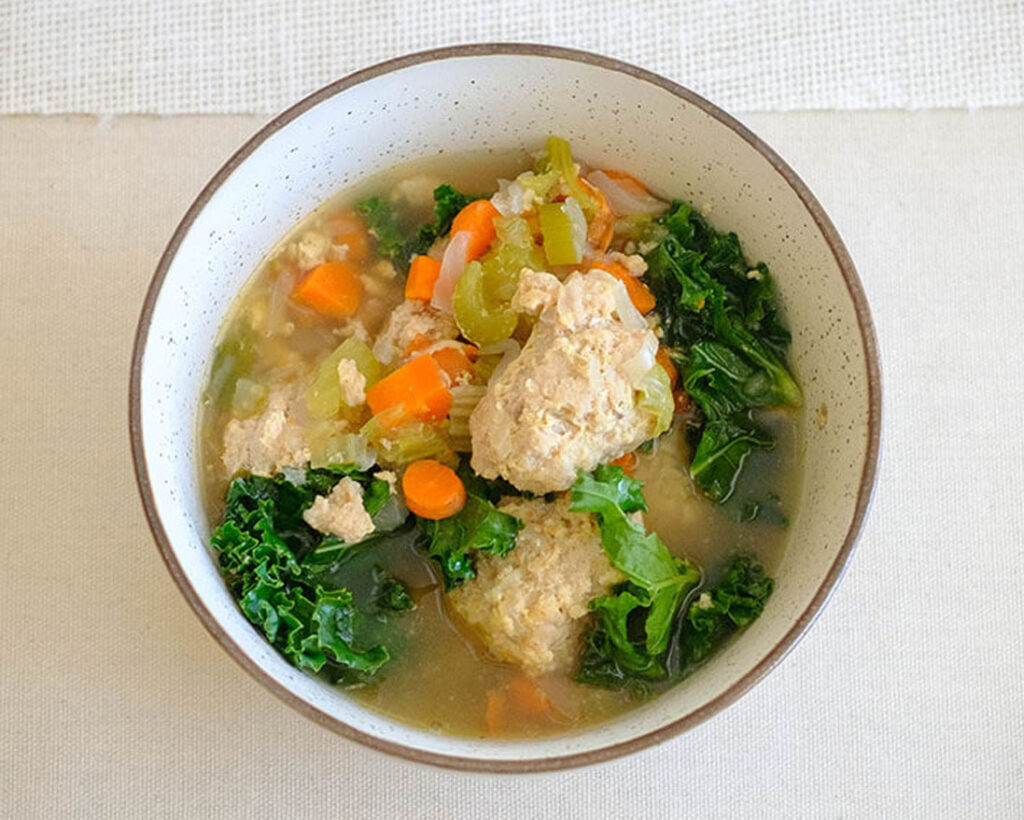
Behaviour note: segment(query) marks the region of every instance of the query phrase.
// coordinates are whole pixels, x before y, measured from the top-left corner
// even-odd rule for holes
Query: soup
[[[217,559],[242,612],[291,663],[339,686],[367,707],[410,724],[471,737],[524,737],[564,732],[611,718],[681,682],[770,605],[771,572],[784,546],[800,475],[799,387],[786,360],[789,338],[768,267],[747,263],[735,234],[721,233],[687,204],[664,196],[623,172],[580,165],[564,141],[553,137],[538,154],[440,156],[392,169],[330,199],[281,240],[238,296],[218,340],[200,413],[201,473]]]

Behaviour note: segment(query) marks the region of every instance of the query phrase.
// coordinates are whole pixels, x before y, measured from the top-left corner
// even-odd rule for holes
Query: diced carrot
[[[405,288],[405,298],[420,301],[429,302],[433,294],[434,287],[440,274],[441,262],[425,255],[417,255],[411,262]]]
[[[405,350],[405,358],[409,358],[414,354],[423,350],[431,346],[436,341],[424,333],[417,333],[408,344]]]
[[[349,318],[356,312],[363,294],[363,287],[355,265],[347,261],[333,261],[324,263],[316,267],[306,275],[292,293],[292,298],[298,302],[312,308],[325,315],[337,318]]]
[[[400,407],[401,411],[388,415],[389,426],[398,426],[415,421],[436,421],[444,418],[450,410],[453,398],[445,384],[442,370],[433,357],[424,355],[415,358],[374,385],[366,391],[366,401],[375,417],[386,410]]]
[[[615,217],[602,191],[580,177],[580,182],[592,199],[595,206],[595,214],[591,217],[588,227],[588,239],[593,246],[603,253],[609,246],[614,235]]]
[[[540,688],[538,684],[534,679],[521,676],[512,679],[509,683],[508,688],[512,704],[521,712],[527,714],[541,714],[552,711],[552,704],[548,697]]]
[[[662,366],[668,375],[671,389],[675,389],[678,382],[678,371],[666,348],[660,345],[656,355],[656,362]]]
[[[436,350],[431,355],[453,383],[461,376],[472,373],[472,364],[468,355],[462,350],[446,346]]]
[[[688,393],[682,389],[676,389],[673,393],[675,412],[679,414],[686,414],[692,409],[692,400]]]
[[[587,270],[598,269],[603,270],[623,282],[630,300],[640,313],[646,314],[653,310],[656,304],[654,296],[644,283],[638,278],[631,275],[627,269],[620,263],[604,259],[589,258],[586,262]]]
[[[507,705],[508,697],[504,692],[493,690],[487,694],[487,704],[485,710],[484,721],[487,733],[491,735],[496,735],[503,732],[507,723]]]
[[[346,211],[331,218],[328,223],[329,227],[333,233],[334,243],[347,245],[346,260],[357,264],[364,261],[368,258],[370,250],[369,237],[365,224],[359,215],[351,211]]]
[[[465,353],[470,362],[476,362],[480,355],[479,348],[472,344],[464,344]]]
[[[487,250],[496,235],[494,219],[501,215],[488,199],[474,200],[464,207],[454,218],[451,229],[451,235],[461,232],[468,232],[470,236],[467,252],[467,261],[475,260]]]
[[[466,500],[465,485],[452,468],[432,459],[421,459],[410,464],[402,476],[402,488],[405,502],[411,512],[422,518],[437,520],[444,519],[456,514],[464,507]]]
[[[638,457],[635,451],[631,451],[608,463],[613,466],[620,466],[625,474],[632,476],[638,464]]]

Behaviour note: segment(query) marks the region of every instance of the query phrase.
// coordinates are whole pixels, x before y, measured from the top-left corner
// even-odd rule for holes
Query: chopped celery
[[[419,459],[432,458],[447,464],[454,464],[457,458],[441,426],[436,424],[415,423],[395,427],[390,424],[387,416],[391,411],[384,411],[369,420],[362,428],[361,433],[376,450],[378,463],[387,467],[402,467]]]
[[[366,380],[366,386],[370,387],[378,381],[383,374],[383,367],[366,344],[355,337],[351,337],[340,344],[319,366],[306,395],[307,406],[311,415],[316,418],[334,418],[342,408],[342,391],[338,378],[338,365],[342,358],[351,359]]]
[[[551,169],[545,172],[537,174],[530,172],[525,172],[519,176],[516,180],[524,190],[530,191],[540,200],[545,200],[549,193],[560,177],[559,172],[555,169]]]
[[[449,435],[453,448],[457,452],[471,452],[472,448],[469,424],[469,419],[473,411],[486,393],[487,388],[483,385],[466,385],[452,388],[453,401],[449,416]]]
[[[268,388],[264,385],[247,378],[243,377],[237,379],[232,400],[232,411],[235,417],[242,418],[254,415],[262,409],[266,402],[268,394]]]
[[[577,169],[572,157],[569,143],[560,137],[550,136],[547,141],[546,168],[558,171],[568,190],[570,195],[574,197],[585,212],[592,213],[595,207],[594,201],[580,182]]]
[[[652,438],[660,435],[670,427],[674,412],[674,403],[669,376],[660,364],[655,364],[642,379],[639,386],[640,395],[637,404],[638,408],[651,414],[655,421],[655,427],[651,434]]]
[[[519,317],[506,300],[488,298],[483,267],[478,260],[467,265],[457,283],[454,295],[454,312],[456,321],[463,334],[473,343],[479,345],[491,344],[508,338],[515,329]],[[519,278],[516,271],[511,290],[513,294]]]
[[[329,467],[354,466],[361,470],[366,470],[376,462],[376,458],[365,437],[357,433],[335,433],[331,435],[323,435],[327,431],[318,430],[313,434],[308,436],[311,454],[310,466],[314,468]]]
[[[550,203],[539,206],[540,225],[543,238],[543,247],[549,265],[577,265],[581,260],[583,250],[579,243],[573,220],[564,203]]]

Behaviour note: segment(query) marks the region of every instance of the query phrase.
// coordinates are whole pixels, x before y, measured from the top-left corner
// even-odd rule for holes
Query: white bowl
[[[879,443],[880,385],[873,329],[861,285],[837,232],[807,187],[775,153],[743,126],[702,98],[664,78],[608,58],[552,47],[525,45],[481,45],[443,49],[407,56],[361,71],[322,89],[274,119],[233,156],[202,191],[179,225],[158,265],[140,318],[131,376],[131,434],[135,465],[145,510],[169,570],[210,633],[247,671],[297,710],[341,734],[400,757],[457,768],[496,771],[538,771],[595,762],[642,748],[693,727],[734,701],[779,662],[821,610],[849,561],[872,491]],[[776,590],[762,617],[691,678],[660,697],[608,723],[563,735],[535,740],[496,741],[451,737],[401,724],[365,709],[331,686],[292,667],[268,645],[236,607],[212,558],[197,477],[195,444],[199,398],[218,330],[238,290],[279,237],[331,194],[396,163],[443,151],[536,149],[551,131],[566,137],[589,164],[624,169],[698,205],[718,227],[737,231],[750,258],[767,262],[777,278],[793,333],[792,356],[805,390],[805,479],[786,554],[776,572]]]

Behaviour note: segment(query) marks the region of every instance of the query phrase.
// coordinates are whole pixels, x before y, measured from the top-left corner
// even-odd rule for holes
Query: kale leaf
[[[301,560],[314,552],[326,538],[303,521],[302,514],[318,495],[327,494],[346,475],[360,482],[365,487],[364,506],[382,508],[387,499],[382,499],[379,484],[388,485],[363,472],[330,468],[288,472],[274,477],[238,476],[229,484],[223,521],[211,534],[211,543],[217,551],[223,576],[244,614],[289,661],[299,668],[325,673],[334,680],[347,685],[370,681],[390,657],[385,646],[363,647],[358,639],[359,616],[350,591],[344,588],[324,590]]]
[[[427,553],[440,567],[447,592],[476,576],[475,563],[475,552],[480,551],[503,557],[515,546],[517,535],[523,523],[517,518],[496,508],[490,501],[471,492],[467,492],[466,504],[459,513],[443,520],[418,519],[420,528],[427,541]]]
[[[734,558],[722,579],[707,592],[703,593],[677,618],[669,644],[666,660],[667,671],[671,678],[677,680],[688,674],[730,636],[759,617],[774,588],[774,582],[750,554],[740,554]]]
[[[675,558],[656,534],[650,534],[630,515],[647,509],[640,482],[625,475],[620,466],[597,467],[592,476],[580,473],[572,489],[571,511],[594,513],[597,517],[603,546],[611,564],[628,578],[613,594],[595,599],[589,604],[596,616],[577,673],[580,682],[617,688],[628,685],[643,689],[643,680],[664,677],[663,657],[667,648],[674,618],[686,596],[700,581],[701,572],[688,562]]]
[[[735,233],[718,233],[689,205],[676,199],[658,221],[668,232],[648,254],[646,280],[655,296],[664,339],[682,370],[683,387],[701,410],[706,422],[691,464],[691,475],[698,487],[716,502],[723,503],[732,495],[745,460],[754,449],[774,446],[770,435],[756,429],[748,411],[754,408],[801,404],[803,394],[784,362],[791,337],[777,311],[774,282],[766,265],[749,266]]]
[[[433,222],[422,225],[411,238],[406,238],[400,221],[389,203],[377,196],[367,197],[357,202],[355,208],[365,221],[369,231],[377,240],[377,253],[389,259],[400,273],[405,274],[413,257],[427,252],[436,239],[445,235],[450,231],[453,219],[460,210],[476,198],[462,194],[449,184],[441,184],[433,192],[435,202]]]

